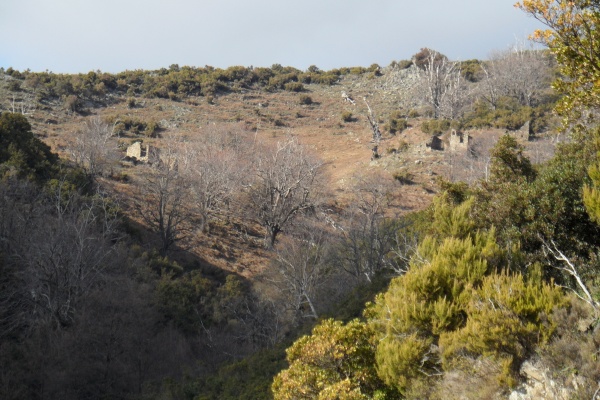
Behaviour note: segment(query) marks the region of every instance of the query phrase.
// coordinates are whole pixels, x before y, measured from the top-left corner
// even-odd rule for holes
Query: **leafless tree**
[[[10,106],[11,113],[20,113],[24,115],[29,115],[33,113],[37,108],[35,91],[31,93],[26,93],[21,96],[23,97],[17,98],[13,93],[12,100]]]
[[[254,172],[254,178],[247,187],[249,211],[256,221],[265,228],[268,245],[272,248],[276,241],[277,235],[299,215],[313,208],[319,199],[319,176],[322,166],[322,162],[310,154],[306,148],[298,143],[295,138],[290,138],[273,146],[257,150]]]
[[[456,118],[460,110],[464,104],[464,99],[466,92],[464,81],[461,77],[457,63],[449,61],[447,57],[434,50],[424,49],[419,54],[423,53],[419,78],[419,82],[415,87],[416,92],[423,102],[432,109],[434,118],[444,117],[450,119]]]
[[[70,146],[70,151],[74,162],[80,167],[84,169],[89,176],[94,177],[103,173],[105,169],[112,161],[116,160],[116,153],[110,148],[109,139],[114,135],[114,126],[107,123],[98,117],[92,117],[86,121],[83,127],[77,134],[75,141]]]
[[[161,255],[165,256],[175,243],[183,238],[187,228],[185,223],[189,218],[188,206],[190,191],[189,181],[179,173],[180,152],[177,143],[170,141],[160,150],[160,161],[151,166],[147,166],[147,172],[144,180],[140,182],[142,199],[136,202],[136,208],[144,220],[153,230],[159,234],[161,246],[159,251]]]
[[[90,198],[81,197],[66,181],[59,181],[54,186],[49,195],[39,195],[22,205],[14,205],[11,210],[11,224],[14,230],[5,236],[2,251],[6,256],[7,264],[18,267],[13,276],[19,284],[12,296],[12,306],[21,309],[21,322],[30,327],[45,325],[59,328],[71,325],[75,317],[75,311],[79,302],[101,279],[110,255],[114,252],[117,237],[115,207],[105,196],[100,193]]]
[[[543,244],[543,249],[546,256],[560,262],[560,264],[553,266],[558,270],[573,278],[575,281],[578,289],[567,287],[566,288],[571,290],[576,296],[596,310],[600,307],[600,302],[595,300],[579,272],[576,266],[558,247],[554,241],[550,240],[550,243],[546,242],[541,236],[539,237]]]
[[[297,231],[294,238],[289,238],[277,248],[277,256],[274,262],[274,270],[270,280],[286,298],[286,302],[297,317],[318,319],[319,313],[317,309],[319,297],[323,294],[320,289],[327,284],[328,277],[334,272],[327,260],[327,251],[329,244],[327,239],[328,234],[324,229],[313,224],[307,224]]]
[[[235,340],[238,345],[237,351],[239,356],[243,356],[244,347],[253,352],[260,348],[271,347],[280,342],[288,331],[289,325],[285,311],[279,302],[259,291],[255,290],[236,300],[225,302],[224,307],[230,318],[236,321],[234,331],[224,334],[217,329],[207,329],[211,344],[221,348],[231,354],[232,350],[231,341]]]
[[[380,175],[360,177],[356,188],[353,202],[345,214],[345,220],[341,223],[342,229],[342,237],[337,246],[336,257],[341,267],[347,272],[358,279],[366,278],[370,282],[376,274],[389,267],[387,255],[392,249],[392,244],[395,238],[395,231],[390,219],[386,217],[385,213],[390,201],[392,182]]]
[[[180,164],[181,170],[190,181],[191,198],[200,217],[200,228],[204,233],[209,231],[210,223],[216,216],[224,214],[228,209],[233,199],[240,189],[248,170],[246,163],[247,156],[243,154],[245,150],[245,135],[239,126],[225,125],[217,125],[208,127],[199,140],[187,143],[183,156],[186,165]]]
[[[484,78],[481,83],[480,97],[486,101],[495,110],[501,97],[511,97],[517,100],[523,106],[535,106],[548,89],[552,75],[552,59],[546,51],[527,48],[522,44],[518,44],[510,49],[493,53],[489,61],[482,64]]]
[[[365,97],[363,99],[366,105],[368,110],[367,119],[370,125],[373,135],[372,144],[373,142],[372,155],[372,160],[380,157],[378,150],[380,144],[381,138],[381,134],[377,120],[370,106]]]
[[[472,97],[471,92],[467,83],[461,74],[459,70],[455,67],[451,74],[448,76],[446,88],[446,92],[441,103],[440,111],[440,115],[448,119],[454,120],[460,117],[464,111],[466,105],[468,104]]]

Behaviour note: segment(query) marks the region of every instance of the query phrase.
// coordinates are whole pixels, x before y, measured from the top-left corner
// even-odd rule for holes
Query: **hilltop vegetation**
[[[536,365],[566,397],[592,398],[600,377],[597,356],[599,218],[599,132],[593,118],[596,98],[589,95],[588,61],[578,61],[577,47],[560,35],[563,20],[541,13],[555,33],[542,36],[552,52],[519,48],[495,53],[489,60],[454,62],[433,49],[421,49],[412,59],[381,66],[299,71],[290,67],[216,69],[172,66],[161,70],[69,75],[8,69],[1,73],[0,172],[0,397],[4,399],[274,399],[396,399],[501,398],[526,381],[523,365]],[[139,140],[158,151],[150,164],[125,156],[126,147]],[[582,2],[567,4],[595,27],[595,11]],[[524,2],[523,9],[534,14],[544,11],[542,2]],[[595,29],[581,32],[582,40],[597,37]],[[550,82],[556,77],[560,91],[551,91]]]

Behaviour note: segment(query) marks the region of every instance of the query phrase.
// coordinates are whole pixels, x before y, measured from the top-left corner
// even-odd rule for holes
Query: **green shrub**
[[[58,156],[52,152],[49,146],[35,136],[26,117],[18,113],[4,112],[0,114],[0,179],[6,173],[10,171],[16,172],[18,176],[31,179],[49,179],[56,170],[58,163]]]
[[[368,69],[368,70],[371,74],[370,77],[377,77],[382,75],[381,71],[381,67],[377,64],[372,64]]]
[[[393,134],[404,131],[408,127],[408,123],[402,112],[398,111],[394,111],[396,112],[391,113],[389,119],[387,126],[386,126],[390,133]]]
[[[19,80],[13,79],[14,80],[10,80],[7,86],[10,91],[16,92],[21,90],[21,83]]]
[[[475,102],[472,110],[464,116],[461,122],[465,128],[476,128],[493,127],[510,130],[519,130],[526,122],[531,121],[531,128],[533,133],[540,133],[547,129],[552,123],[552,103],[543,104],[533,108],[521,105],[516,99],[508,97],[499,98],[495,110],[489,103],[482,101]]]
[[[352,67],[349,69],[349,73],[353,75],[360,75],[368,71],[366,68],[362,67]]]
[[[287,91],[296,92],[300,92],[304,91],[304,87],[302,83],[298,82],[289,82],[284,85],[284,89]]]
[[[320,74],[315,76],[313,75],[311,79],[313,83],[316,83],[329,86],[333,85],[338,81],[339,77],[336,75],[332,73],[323,73],[325,74]]]
[[[399,142],[397,151],[399,152],[403,152],[409,149],[410,146],[408,142],[404,141],[400,141],[402,142]]]
[[[313,102],[312,98],[308,95],[301,95],[299,98],[299,103],[302,105],[311,105]]]
[[[346,122],[346,123],[354,121],[352,112],[347,111],[343,111],[341,114],[341,118],[342,122]]]
[[[407,116],[410,118],[416,118],[420,117],[420,114],[418,110],[416,109],[410,109]]]
[[[406,69],[412,66],[413,64],[414,63],[410,60],[401,60],[397,62],[396,62],[395,66],[400,69]]]
[[[465,78],[468,82],[476,82],[480,80],[483,74],[483,69],[480,61],[475,59],[471,60],[464,61],[459,63],[459,68],[461,76]]]
[[[288,73],[286,74],[279,74],[272,77],[269,80],[267,87],[268,90],[284,89],[286,84],[292,82],[298,82],[298,73]]]
[[[158,123],[154,121],[147,122],[144,130],[144,134],[149,137],[156,137],[159,127]]]
[[[74,112],[80,112],[82,109],[82,101],[75,95],[70,95],[65,97],[64,102],[63,100],[64,107],[67,111]]]
[[[474,231],[469,211],[473,201],[454,206],[438,198],[435,204],[435,228],[440,239],[428,235],[421,243],[418,252],[419,258],[412,261],[407,273],[391,281],[388,291],[377,298],[375,304],[368,312],[369,321],[378,333],[379,342],[376,354],[379,375],[388,384],[407,394],[415,387],[433,384],[431,377],[441,370],[450,371],[465,358],[490,357],[502,366],[499,378],[508,386],[512,385],[519,365],[538,345],[547,341],[553,332],[552,324],[546,320],[553,308],[564,306],[564,296],[557,286],[541,282],[541,274],[532,274],[528,277],[503,271],[508,259],[504,250],[496,244],[494,230],[484,233]]]
[[[272,388],[275,399],[296,399],[299,393],[303,394],[302,398],[311,399],[346,399],[395,398],[393,389],[386,388],[378,377],[375,362],[371,328],[358,320],[354,320],[345,325],[338,321],[329,319],[322,322],[314,328],[310,336],[305,336],[296,341],[287,351],[288,368],[275,377]],[[387,391],[390,397],[385,397]]]
[[[427,120],[422,122],[421,127],[421,131],[428,134],[437,135],[441,134],[447,131],[451,128],[451,121],[443,119],[435,119],[431,120]]]
[[[306,73],[299,75],[298,79],[300,80],[298,81],[304,84],[308,84],[312,83],[313,79],[313,74],[311,73]],[[314,75],[316,75],[315,73]]]
[[[392,174],[393,178],[401,184],[406,185],[412,184],[413,183],[414,175],[407,170],[403,169],[405,170],[400,170],[395,172]]]

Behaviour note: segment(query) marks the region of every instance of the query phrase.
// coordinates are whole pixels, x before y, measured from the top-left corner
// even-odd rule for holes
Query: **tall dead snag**
[[[547,90],[552,79],[552,59],[546,51],[526,47],[518,42],[513,48],[493,53],[488,61],[482,64],[484,74],[482,91],[480,93],[480,98],[487,102],[493,109],[497,108],[499,100],[503,97],[510,97],[516,99],[521,105],[533,107],[537,105]]]
[[[571,276],[577,283],[577,285],[583,294],[580,294],[577,290],[570,288],[573,293],[582,300],[590,305],[596,312],[600,306],[600,303],[594,299],[591,293],[584,282],[581,276],[574,265],[565,254],[560,251],[554,241],[552,241],[550,246],[546,241],[542,240],[544,252],[552,257],[556,260],[562,262],[562,266],[555,266],[555,268]]]
[[[370,125],[373,133],[373,137],[372,141],[374,145],[372,149],[373,154],[371,160],[378,159],[380,156],[378,152],[378,148],[381,140],[381,133],[377,121],[373,112],[366,99],[367,98],[363,98],[364,101],[368,109],[368,113],[367,118]]]

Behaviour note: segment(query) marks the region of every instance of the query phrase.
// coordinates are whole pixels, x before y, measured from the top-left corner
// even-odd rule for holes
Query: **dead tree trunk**
[[[370,125],[373,133],[373,137],[372,141],[374,145],[372,149],[372,156],[371,160],[378,159],[380,156],[378,152],[378,148],[381,140],[381,134],[376,118],[373,113],[372,110],[367,101],[365,97],[363,99],[368,109],[368,113],[367,118]]]

